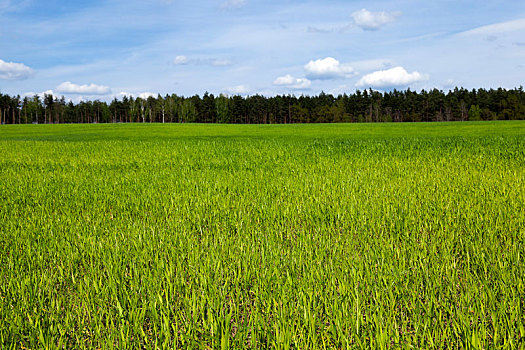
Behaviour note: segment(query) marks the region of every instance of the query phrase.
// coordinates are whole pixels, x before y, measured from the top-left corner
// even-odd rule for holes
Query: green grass
[[[525,122],[486,122],[480,123],[241,126],[235,125],[58,125],[1,126],[0,137],[0,348],[269,348],[517,348],[525,346]]]

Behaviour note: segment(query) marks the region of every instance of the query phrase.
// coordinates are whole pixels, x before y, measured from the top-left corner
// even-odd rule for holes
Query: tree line
[[[435,89],[417,92],[412,90],[380,92],[369,89],[349,94],[331,95],[323,92],[316,96],[279,95],[271,97],[256,95],[244,97],[238,95],[230,96],[223,95],[215,96],[207,92],[202,97],[198,95],[185,97],[174,94],[147,98],[125,96],[121,99],[113,99],[110,103],[98,100],[75,103],[46,93],[42,98],[38,95],[23,98],[0,93],[0,120],[2,124],[103,123],[134,123],[138,122],[177,123],[224,123],[267,124],[300,123],[361,122],[414,122],[484,120],[508,120],[525,119],[525,93],[522,87],[512,89],[472,89],[456,88],[447,92]]]

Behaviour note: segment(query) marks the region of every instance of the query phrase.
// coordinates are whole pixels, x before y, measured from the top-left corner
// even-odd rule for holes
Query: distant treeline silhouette
[[[50,95],[28,97],[12,96],[0,93],[0,120],[2,124],[49,123],[106,123],[157,122],[229,123],[264,124],[291,123],[370,122],[412,122],[484,120],[508,120],[525,119],[525,93],[522,87],[513,89],[477,89],[470,90],[459,88],[445,92],[436,89],[418,92],[409,90],[382,92],[367,90],[335,96],[324,93],[314,96],[279,95],[272,97],[257,95],[243,97],[238,95],[230,96],[205,93],[202,97],[198,95],[187,97],[172,95],[142,98],[125,96],[121,99],[115,99],[109,103],[97,100],[76,103]]]

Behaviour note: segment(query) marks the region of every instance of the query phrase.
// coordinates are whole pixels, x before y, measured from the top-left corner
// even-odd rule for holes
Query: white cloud
[[[138,98],[147,99],[150,97],[155,97],[155,99],[158,95],[159,94],[150,92],[132,93],[123,91],[116,94],[109,95],[108,97],[112,98],[123,99],[124,97],[133,98]]]
[[[312,79],[330,79],[350,77],[356,74],[353,67],[347,64],[342,64],[337,60],[331,57],[327,57],[327,58],[315,60],[315,61],[312,60],[305,65],[304,68],[305,69],[307,78]]]
[[[45,95],[52,95],[54,98],[59,99],[63,96],[61,96],[57,95],[53,90],[48,90],[41,92],[37,93],[33,92],[27,92],[23,94],[22,93],[22,97],[29,97],[31,98],[35,96],[35,95],[39,97],[42,101],[44,99]]]
[[[279,77],[272,83],[275,85],[284,86],[289,87],[295,89],[304,89],[308,88],[311,84],[310,80],[306,78],[296,78],[288,74],[287,75]]]
[[[76,84],[66,81],[57,86],[56,90],[61,93],[74,94],[100,95],[110,94],[111,90],[109,87],[100,85],[93,84],[85,85],[80,85]]]
[[[173,64],[178,65],[190,65],[188,64],[197,65],[209,65],[215,67],[223,67],[232,65],[231,61],[226,59],[208,58],[190,58],[183,55],[179,55],[173,60]]]
[[[25,79],[29,77],[33,74],[33,70],[27,66],[22,63],[6,62],[0,59],[0,79],[11,80],[20,80]]]
[[[232,65],[232,63],[230,60],[224,59],[210,59],[206,61],[206,62],[212,66],[217,67],[223,67]]]
[[[377,30],[384,25],[388,23],[392,22],[402,14],[399,12],[371,12],[363,8],[363,9],[352,13],[351,16],[353,18],[354,24],[363,29],[364,30]]]
[[[150,97],[155,97],[155,98],[159,95],[151,92],[144,92],[139,94],[138,93],[138,97],[144,99],[148,99]]]
[[[408,73],[403,67],[399,66],[386,70],[382,70],[371,73],[364,76],[357,82],[356,86],[359,87],[385,88],[392,87],[402,87],[410,85],[410,84],[420,82],[428,79],[427,75],[418,72]]]
[[[240,8],[246,5],[247,1],[245,0],[227,0],[221,4],[221,8],[225,9],[229,9]]]
[[[324,34],[333,32],[333,29],[329,28],[330,29],[316,27],[314,26],[308,26],[307,28],[307,32],[310,33]]]
[[[39,97],[41,101],[43,101],[46,95],[51,95],[54,99],[59,100],[63,98],[67,103],[72,102],[76,104],[82,101],[86,101],[91,99],[89,98],[85,98],[82,96],[78,95],[72,98],[66,98],[62,95],[58,95],[52,90],[48,90],[39,93],[31,92],[26,92],[22,94],[22,98],[26,98],[26,97],[32,100],[34,96],[38,96]]]
[[[233,94],[245,94],[249,93],[250,90],[247,86],[243,85],[236,85],[238,86],[234,86],[226,88],[226,92],[227,91]]]
[[[57,94],[52,90],[48,90],[43,92],[42,92],[38,95],[42,98],[46,97],[44,96],[47,95],[51,95],[55,98],[60,98],[62,97]]]
[[[466,35],[492,35],[515,31],[521,31],[525,30],[525,18],[520,19],[487,25],[476,28],[461,33],[459,34]]]
[[[190,61],[187,57],[183,55],[178,55],[180,56],[176,56],[173,62],[176,65],[185,65],[189,63]]]
[[[134,96],[134,94],[128,92],[122,91],[121,92],[114,94],[113,98],[114,97],[118,99],[122,99],[124,97],[129,97],[127,98]]]

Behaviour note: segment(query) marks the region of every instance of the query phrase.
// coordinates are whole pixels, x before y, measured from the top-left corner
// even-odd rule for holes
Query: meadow
[[[287,349],[328,348],[525,348],[525,121],[491,122],[377,124],[235,125],[150,124],[118,125],[0,125],[0,347],[4,349],[107,348],[129,349],[146,348],[272,348]]]

